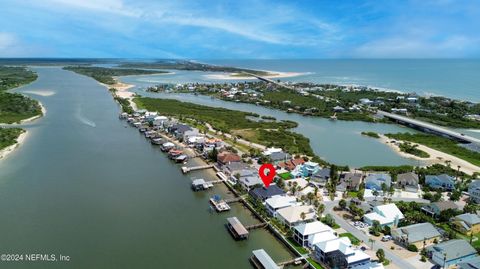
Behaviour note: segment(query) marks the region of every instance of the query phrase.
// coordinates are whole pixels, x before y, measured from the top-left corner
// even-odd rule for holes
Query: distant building
[[[480,203],[480,181],[478,178],[477,180],[473,180],[469,185],[468,192],[470,196],[470,200],[474,202],[475,203]]]
[[[414,245],[419,249],[432,244],[436,241],[440,240],[441,235],[435,227],[430,223],[420,223],[411,225],[394,229],[391,232],[393,239],[400,244],[405,246]]]
[[[391,177],[389,174],[381,173],[374,173],[376,174],[371,174],[366,177],[365,180],[365,188],[373,190],[382,191],[382,185],[385,184],[387,188],[390,188],[391,182]]]
[[[440,175],[429,175],[425,176],[425,184],[434,189],[438,189],[447,190],[449,191],[454,189],[455,185],[455,180],[453,177],[446,174],[442,174]]]
[[[220,166],[226,165],[231,163],[234,162],[239,162],[241,161],[241,157],[239,155],[232,152],[226,151],[221,151],[217,156],[217,161]]]
[[[392,203],[392,204],[381,205],[373,207],[373,212],[364,215],[363,219],[367,224],[372,225],[374,221],[378,221],[381,226],[397,226],[400,220],[402,220],[404,217],[403,213],[400,211],[396,205]]]
[[[337,184],[337,191],[345,191],[349,190],[356,191],[358,190],[363,176],[361,173],[353,173],[349,172],[340,175],[340,182],[338,186]]]
[[[290,154],[286,153],[282,151],[278,152],[272,152],[269,156],[270,159],[273,164],[276,165],[280,163],[280,162],[284,162],[291,158]]]
[[[456,266],[457,264],[467,262],[477,257],[477,252],[466,240],[460,239],[454,239],[431,246],[427,248],[427,252],[431,259],[433,263],[444,268],[448,268]]]

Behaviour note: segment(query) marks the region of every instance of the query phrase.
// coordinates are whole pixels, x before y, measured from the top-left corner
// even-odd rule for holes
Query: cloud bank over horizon
[[[0,19],[0,57],[56,57],[184,58],[188,59],[241,58],[259,59],[280,58],[478,58],[480,54],[480,2],[467,0],[385,1],[257,1],[253,0],[237,1],[187,1],[76,0],[14,1],[0,0],[2,8]]]

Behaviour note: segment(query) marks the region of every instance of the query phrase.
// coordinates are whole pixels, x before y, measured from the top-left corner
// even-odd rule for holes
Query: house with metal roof
[[[477,257],[477,252],[466,240],[460,239],[454,239],[431,246],[426,249],[428,255],[431,259],[433,263],[437,265],[445,268],[449,268],[458,265],[456,264],[467,262]]]
[[[313,246],[313,259],[323,264],[327,264],[331,268],[370,268],[371,260],[370,256],[362,251],[361,250],[352,248],[350,240],[346,237],[341,237],[330,240],[326,240],[322,242],[318,243]]]
[[[294,227],[293,232],[293,239],[303,247],[308,246],[308,242],[309,238],[318,233],[329,232],[333,233],[334,232],[332,228],[325,224],[319,221],[313,221],[315,222],[303,223],[298,225]]]
[[[264,249],[257,249],[259,250],[254,250],[252,251],[253,255],[250,259],[250,260],[255,267],[259,269],[280,269],[280,268],[267,253]]]
[[[478,179],[476,180],[474,180],[469,184],[468,193],[470,196],[470,200],[474,202],[475,203],[480,203],[480,180]]]
[[[480,257],[476,256],[478,257],[476,257],[465,262],[458,263],[458,269],[480,269]]]
[[[480,218],[477,214],[469,213],[465,213],[456,216],[452,218],[451,222],[455,228],[457,230],[461,232],[461,233],[468,234],[474,233],[475,234],[480,232]]]
[[[455,189],[455,178],[446,174],[442,174],[440,175],[429,175],[425,176],[425,184],[434,189],[451,190]]]
[[[396,184],[397,184],[397,188],[403,189],[406,191],[414,192],[418,192],[419,188],[419,178],[417,174],[412,172],[408,172],[406,173],[398,174]]]
[[[365,188],[368,189],[373,190],[382,191],[382,187],[385,183],[386,188],[390,188],[391,182],[391,177],[389,174],[383,173],[375,173],[368,175],[365,179]]]
[[[310,177],[311,181],[313,184],[323,186],[329,181],[331,173],[331,169],[326,167],[325,168],[319,169],[313,173]]]
[[[340,175],[340,182],[338,186],[337,184],[337,191],[345,191],[350,190],[357,191],[361,183],[363,176],[361,173],[357,173],[347,172],[349,173],[344,173]]]
[[[396,205],[392,203],[392,204],[379,205],[374,207],[373,208],[372,212],[364,215],[363,219],[367,224],[372,225],[374,221],[378,221],[381,226],[397,226],[400,220],[402,220],[404,217],[403,213],[400,211]]]
[[[441,235],[437,229],[430,223],[419,223],[411,225],[394,229],[391,232],[393,239],[400,244],[405,246],[414,245],[419,249],[432,244],[436,241],[440,241]]]
[[[276,195],[285,195],[285,191],[284,191],[276,185],[272,184],[267,188],[264,186],[254,188],[249,191],[249,193],[253,198],[258,200],[263,201]]]
[[[421,207],[421,210],[430,215],[434,217],[438,217],[442,211],[444,211],[450,209],[458,209],[458,206],[452,201],[441,201],[437,202],[431,203]]]

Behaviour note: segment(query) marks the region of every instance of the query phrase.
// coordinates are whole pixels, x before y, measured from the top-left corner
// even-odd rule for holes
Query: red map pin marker
[[[259,174],[266,188],[268,188],[270,184],[273,180],[276,174],[276,173],[275,169],[273,165],[269,163],[265,164],[263,164],[259,169]],[[268,170],[268,174],[267,174],[265,170]]]

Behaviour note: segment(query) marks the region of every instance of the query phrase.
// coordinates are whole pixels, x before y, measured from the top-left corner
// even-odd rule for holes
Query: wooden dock
[[[209,169],[214,167],[214,165],[200,165],[202,166],[198,166],[188,167],[184,166],[181,168],[183,173],[185,174],[189,172],[198,170]]]
[[[276,264],[280,267],[283,267],[289,265],[298,265],[303,263],[303,258],[296,258],[294,259],[293,259],[285,261],[278,263]]]
[[[225,202],[230,204],[231,203],[240,202],[244,199],[241,197],[234,197],[236,198],[226,199],[224,200]]]

